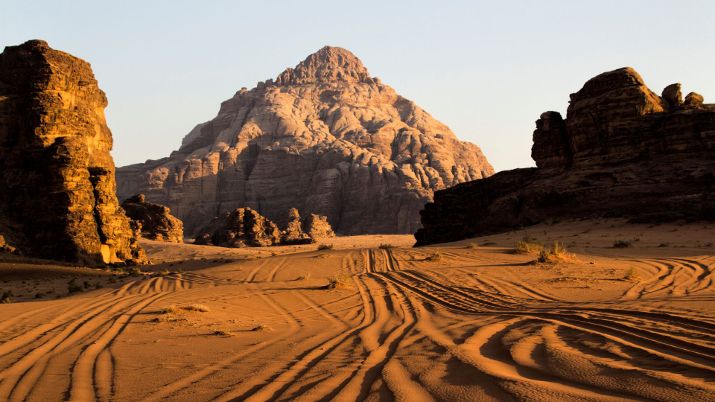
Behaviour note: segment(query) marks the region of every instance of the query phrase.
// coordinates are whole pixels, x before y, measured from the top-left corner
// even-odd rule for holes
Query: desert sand
[[[155,265],[124,273],[56,265],[40,261],[8,261],[0,264],[0,294],[12,289],[14,302],[0,305],[0,400],[58,401],[345,400],[456,401],[489,400],[628,400],[703,401],[715,399],[715,224],[634,225],[614,220],[548,223],[522,230],[415,249],[412,236],[357,236],[329,239],[334,248],[319,250],[317,245],[235,249],[144,241],[143,245]],[[540,263],[535,253],[515,253],[515,243],[525,238],[545,244],[560,241],[569,251],[551,262]],[[74,292],[67,294],[73,277]]]

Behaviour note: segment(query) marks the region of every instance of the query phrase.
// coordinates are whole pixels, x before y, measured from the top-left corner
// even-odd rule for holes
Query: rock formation
[[[303,222],[303,229],[311,238],[315,240],[325,238],[334,237],[335,234],[326,216],[322,216],[314,214],[309,214]]]
[[[254,247],[269,246],[279,244],[281,240],[281,234],[276,224],[272,222],[251,208],[238,208],[215,219],[206,227],[200,230],[199,234],[196,238],[195,244],[210,244],[225,247],[243,247],[250,246]]]
[[[603,217],[626,217],[634,221],[655,222],[682,219],[715,219],[715,105],[703,103],[702,96],[691,92],[683,102],[679,84],[669,85],[660,97],[647,88],[639,74],[629,67],[602,74],[588,81],[581,90],[572,95],[565,120],[556,112],[546,112],[537,120],[533,140],[532,156],[538,167],[501,172],[488,178],[465,183],[435,193],[434,203],[427,204],[421,214],[423,226],[415,235],[418,245],[460,240],[469,237],[538,223],[549,219]]]
[[[121,205],[128,217],[137,223],[142,237],[153,240],[179,243],[183,243],[183,223],[178,219],[171,215],[169,208],[165,206],[147,202],[143,194],[138,194],[123,201]]]
[[[419,211],[432,197],[433,191],[490,175],[494,172],[477,146],[457,139],[450,129],[376,78],[372,78],[359,60],[346,49],[325,47],[279,75],[276,80],[261,81],[253,90],[242,89],[222,104],[217,116],[212,120],[198,125],[183,139],[181,147],[168,157],[118,169],[118,192],[122,198],[144,192],[148,200],[168,206],[184,222],[186,232],[192,234],[215,215],[248,205],[282,226],[287,224],[285,211],[294,207],[307,214],[325,215],[339,233],[411,233],[419,227]]]
[[[285,230],[282,233],[282,237],[281,244],[307,244],[314,242],[313,238],[303,231],[303,224],[300,217],[299,211],[295,208],[291,208],[288,214],[289,220]]]
[[[0,227],[3,233],[23,255],[92,264],[145,261],[143,251],[138,245],[128,219],[120,207],[115,192],[115,169],[111,155],[112,135],[105,122],[104,109],[107,105],[106,96],[99,88],[88,63],[70,55],[50,48],[45,41],[33,40],[18,46],[6,47],[0,58],[0,207]]]

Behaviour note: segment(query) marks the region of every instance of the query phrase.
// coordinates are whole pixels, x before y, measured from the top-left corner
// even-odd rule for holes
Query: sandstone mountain
[[[577,93],[572,94],[565,121],[558,112],[544,112],[536,123],[537,128],[533,135],[532,156],[538,167],[501,172],[489,178],[462,184],[436,193],[434,203],[427,204],[421,214],[423,226],[415,235],[418,245],[446,242],[560,218],[623,217],[642,222],[658,222],[682,219],[690,220],[715,219],[715,104],[703,104],[703,96],[691,92],[682,100],[680,84],[668,85],[660,97],[650,90],[637,72],[630,68],[623,68],[593,77]]]
[[[146,202],[144,194],[138,194],[123,201],[121,205],[128,217],[134,221],[139,227],[142,237],[152,240],[171,242],[178,243],[183,243],[183,223],[172,215],[168,207],[162,205]]]
[[[242,89],[222,104],[216,118],[197,126],[183,139],[181,147],[167,158],[119,168],[117,172],[118,192],[121,198],[143,192],[153,202],[169,206],[184,223],[188,235],[221,213],[241,207],[250,207],[283,226],[287,224],[285,211],[297,207],[302,213],[324,215],[337,232],[345,234],[366,233],[410,233],[419,227],[419,211],[432,197],[433,191],[491,175],[493,170],[477,146],[458,140],[449,128],[369,74],[361,62],[346,49],[325,46],[293,68],[288,68],[275,79],[259,83],[253,90]]]
[[[145,258],[128,219],[120,207],[116,196],[115,169],[111,155],[112,135],[105,122],[104,109],[107,105],[106,96],[98,87],[89,63],[65,53],[51,49],[45,41],[33,40],[18,46],[6,47],[0,58],[0,232],[23,255],[85,263],[142,262]]]

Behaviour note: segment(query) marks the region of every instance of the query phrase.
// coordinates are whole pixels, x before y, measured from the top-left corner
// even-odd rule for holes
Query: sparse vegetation
[[[476,243],[472,243],[468,244],[465,248],[470,249],[476,249],[478,248],[478,244]]]
[[[209,307],[201,304],[191,304],[189,305],[181,306],[180,309],[187,311],[204,312],[208,312],[210,311]]]
[[[170,270],[164,269],[157,274],[160,276],[167,276],[171,274]]]
[[[394,246],[392,244],[386,243],[382,243],[384,244],[380,244],[379,247],[381,249],[392,249]]]
[[[327,289],[348,289],[353,288],[354,283],[351,276],[344,274],[336,275],[328,278],[329,283],[326,286]]]
[[[552,263],[560,261],[566,261],[571,260],[574,258],[573,254],[569,253],[564,245],[558,241],[554,241],[553,245],[549,248],[550,247],[543,247],[539,252],[537,257],[536,262],[541,263]]]
[[[629,241],[620,239],[616,240],[615,240],[613,244],[613,248],[627,248],[631,246],[633,242]]]
[[[67,283],[68,289],[68,293],[72,293],[81,292],[83,289],[83,287],[77,283],[77,278],[73,278]]]
[[[6,304],[13,303],[14,301],[14,296],[11,290],[5,291],[0,297],[0,304]]]
[[[219,330],[214,330],[211,334],[211,335],[222,336],[233,336],[233,335],[230,331],[221,329],[217,329]]]
[[[544,247],[541,243],[539,243],[527,236],[526,236],[521,240],[516,242],[515,247],[515,252],[519,254],[537,254],[541,253]]]
[[[250,330],[252,331],[261,331],[266,329],[267,327],[263,324],[259,324],[257,325]]]
[[[624,274],[623,279],[623,280],[630,281],[634,281],[636,278],[637,280],[637,274],[634,268],[631,268]]]
[[[333,244],[319,244],[317,248],[318,251],[327,250],[332,250],[333,248]]]
[[[427,261],[433,262],[440,261],[441,259],[441,254],[438,252],[436,252],[432,254],[425,259]]]
[[[178,307],[177,309],[176,305],[169,305],[171,306],[167,306],[159,310],[159,314],[174,314],[178,312]]]
[[[129,275],[134,276],[140,276],[144,274],[139,267],[135,266],[131,268],[129,272]]]

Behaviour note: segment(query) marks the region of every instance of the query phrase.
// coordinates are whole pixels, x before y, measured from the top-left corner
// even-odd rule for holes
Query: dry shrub
[[[322,250],[332,250],[333,248],[333,244],[319,244],[317,250],[321,251]]]
[[[619,240],[614,241],[613,246],[615,248],[627,248],[631,246],[632,244],[632,242],[631,241],[623,240],[619,239]]]
[[[352,289],[354,284],[353,280],[351,276],[346,274],[341,274],[339,275],[332,276],[328,278],[329,283],[326,286],[327,289]]]
[[[425,258],[426,261],[434,262],[442,260],[441,259],[441,254],[438,252],[436,252]]]
[[[210,311],[209,307],[201,304],[189,304],[191,305],[180,306],[181,310],[199,312],[208,312]]]
[[[519,254],[538,254],[543,251],[544,247],[541,243],[536,242],[532,239],[528,237],[525,237],[521,240],[516,242],[515,247],[515,252]]]
[[[163,307],[163,308],[159,310],[159,314],[174,314],[178,312],[178,309],[176,305],[171,305],[169,306]]]
[[[392,244],[386,243],[382,243],[384,244],[380,244],[379,247],[381,249],[392,249],[394,246]]]
[[[571,261],[575,259],[575,257],[572,253],[568,252],[564,245],[556,240],[550,248],[544,247],[540,250],[537,258],[535,262],[542,263],[553,263],[561,261]]]

